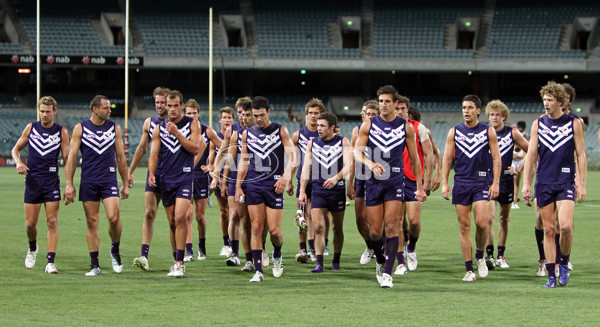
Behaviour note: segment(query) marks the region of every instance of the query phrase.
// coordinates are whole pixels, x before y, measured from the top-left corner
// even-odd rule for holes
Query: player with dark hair
[[[534,176],[534,168],[537,160],[538,165],[535,188],[535,197],[542,217],[544,228],[544,238],[543,242],[546,259],[546,268],[549,277],[545,287],[554,289],[557,285],[555,271],[555,263],[559,263],[559,272],[558,283],[562,286],[566,286],[570,279],[568,265],[573,237],[573,223],[574,203],[578,196],[580,204],[586,199],[586,187],[587,165],[582,124],[581,121],[563,113],[562,108],[567,100],[564,87],[554,82],[550,82],[539,90],[543,101],[546,115],[534,121],[532,125],[530,147],[525,160],[523,194],[526,204],[530,206],[531,190],[531,182]],[[555,235],[556,231],[554,211],[558,216],[560,253],[558,257],[555,245]],[[579,183],[575,183],[575,168],[576,164]],[[576,161],[572,154],[576,153]]]
[[[122,225],[120,219],[120,204],[118,183],[116,177],[117,169],[122,179],[121,198],[126,199],[129,195],[129,186],[127,170],[127,163],[125,158],[123,140],[120,126],[110,120],[111,108],[110,100],[106,96],[98,95],[91,100],[90,106],[92,111],[92,117],[76,125],[74,129],[70,145],[69,157],[65,166],[66,186],[64,196],[66,205],[74,201],[76,193],[73,183],[73,179],[79,150],[81,150],[81,177],[79,199],[83,204],[87,222],[87,232],[86,236],[91,260],[91,267],[86,276],[96,276],[101,274],[98,256],[100,239],[98,232],[100,199],[102,200],[109,223],[109,233],[112,240],[111,256],[113,272],[121,274],[123,267],[119,249],[122,230]]]
[[[510,170],[513,159],[513,149],[517,145],[526,152],[528,149],[528,142],[516,128],[504,125],[504,122],[510,117],[510,110],[501,100],[493,100],[486,105],[485,112],[490,124],[496,132],[501,159],[501,165],[499,185],[499,194],[497,198],[491,198],[489,202],[487,231],[488,231],[486,250],[487,256],[485,260],[488,268],[493,270],[496,265],[504,269],[511,268],[506,262],[504,254],[506,247],[506,243],[510,218],[510,212],[514,197],[514,182],[513,175]],[[498,255],[494,262],[494,224],[496,208],[496,203],[500,205],[499,214]],[[489,182],[492,182],[492,176],[489,176]],[[492,158],[489,158],[489,164]]]
[[[270,120],[269,115],[271,110],[269,100],[261,96],[257,96],[252,101],[252,112],[257,124],[243,132],[240,165],[237,178],[235,197],[237,203],[247,203],[251,224],[251,244],[253,261],[256,271],[250,282],[261,282],[263,278],[262,268],[263,238],[263,229],[268,228],[273,246],[273,275],[277,278],[281,277],[283,270],[282,256],[281,249],[283,241],[281,230],[281,223],[283,208],[283,193],[290,177],[295,156],[290,136],[285,127]],[[287,163],[284,171],[284,153],[287,157]],[[244,182],[247,183],[245,192],[241,187]],[[248,163],[244,162],[248,157]]]
[[[148,118],[144,121],[141,138],[132,160],[128,173],[129,183],[131,189],[134,185],[134,180],[133,173],[145,155],[150,145],[155,127],[167,118],[166,102],[165,97],[170,90],[168,88],[156,87],[153,92],[153,96],[157,115]],[[133,259],[133,265],[145,270],[149,269],[148,259],[149,249],[153,233],[153,224],[156,217],[160,196],[160,190],[158,185],[155,187],[150,186],[146,177],[146,183],[144,197],[144,218],[142,226],[141,255]],[[160,174],[161,165],[159,160],[156,176]]]
[[[60,180],[58,171],[59,153],[62,153],[63,160],[66,164],[69,151],[69,137],[66,129],[53,121],[58,109],[56,100],[50,96],[40,97],[37,107],[39,114],[40,120],[27,125],[12,150],[11,155],[16,164],[16,169],[18,173],[25,176],[24,208],[26,223],[26,231],[29,242],[29,248],[25,260],[25,266],[28,270],[34,267],[38,250],[37,239],[37,224],[42,203],[45,208],[48,232],[47,237],[47,264],[45,268],[46,273],[58,273],[54,263],[58,240],[58,224],[57,219],[60,202]],[[20,151],[28,144],[28,160],[26,165],[20,158]]]
[[[365,202],[365,185],[366,175],[365,166],[360,164],[356,164],[353,154],[351,158],[349,177],[349,182],[347,190],[347,194],[349,198],[355,200],[355,211],[357,228],[359,232],[366,244],[366,248],[359,261],[361,265],[367,265],[374,255],[373,247],[369,232],[369,228],[367,222]],[[379,115],[380,113],[379,105],[377,100],[368,100],[363,105],[361,117],[363,117],[363,122]],[[351,145],[354,149],[362,123],[358,126],[353,128],[352,134]]]
[[[325,231],[328,214],[331,213],[333,218],[334,242],[334,256],[331,270],[339,270],[341,253],[344,239],[343,228],[343,221],[345,210],[345,196],[346,192],[344,178],[348,173],[350,169],[351,148],[347,139],[335,134],[335,128],[337,124],[337,118],[333,113],[325,112],[318,116],[318,137],[308,142],[306,149],[306,155],[303,165],[300,182],[298,202],[304,205],[308,199],[306,191],[309,181],[312,185],[311,199],[312,223],[315,236],[315,248],[317,265],[311,272],[323,272],[323,255],[325,248]]]
[[[473,266],[472,255],[472,245],[470,236],[471,220],[472,211],[477,229],[475,234],[476,244],[476,257],[478,273],[481,278],[487,277],[488,269],[483,257],[487,239],[488,202],[490,198],[497,198],[499,191],[499,183],[501,164],[498,142],[494,128],[480,123],[478,119],[481,112],[481,101],[477,95],[468,95],[463,98],[462,105],[462,113],[464,122],[450,129],[447,137],[443,162],[443,170],[442,197],[448,200],[451,191],[452,202],[456,208],[460,231],[460,243],[465,263],[466,273],[462,280],[469,283],[476,279]],[[452,163],[452,156],[455,152],[456,157],[454,183],[451,190],[448,183],[449,175]],[[490,186],[488,178],[489,162],[489,152],[491,152],[493,172],[493,181]]]
[[[297,184],[296,196],[298,209],[296,215],[298,218],[297,223],[302,220],[298,217],[304,217],[307,222],[307,226],[298,226],[298,233],[300,250],[295,258],[299,262],[306,263],[310,257],[315,256],[314,233],[311,222],[311,204],[310,200],[311,194],[311,186],[309,182],[305,191],[307,195],[307,201],[302,205],[298,200],[300,192],[300,179],[308,142],[319,135],[317,129],[318,118],[321,113],[325,112],[325,108],[321,100],[317,98],[314,98],[305,104],[305,111],[306,123],[304,127],[292,134],[292,142],[294,147],[298,149],[297,153],[298,163],[293,168],[292,175],[296,172]],[[289,195],[293,195],[293,186],[291,178],[286,188]],[[329,222],[327,218],[325,221],[325,230],[329,231]],[[308,240],[309,249],[307,252],[307,241]]]
[[[403,162],[402,155],[406,145],[415,177],[422,174],[418,159],[415,142],[415,132],[411,124],[396,115],[395,109],[398,104],[398,92],[392,85],[386,85],[377,90],[381,114],[363,123],[360,129],[355,149],[355,157],[357,162],[366,165],[372,174],[366,181],[365,201],[367,208],[367,221],[377,262],[376,269],[376,276],[381,288],[393,288],[392,271],[398,250],[399,242],[398,236],[400,211],[404,203],[403,182]],[[423,190],[421,180],[417,178],[417,185],[416,196],[419,201],[425,201],[427,196]],[[382,238],[384,226],[386,239]],[[385,257],[383,250],[385,240]],[[368,155],[364,153],[366,147]]]
[[[209,170],[208,166],[209,146],[203,152],[195,156],[194,161],[194,179],[192,196],[193,200],[192,206],[189,207],[186,218],[187,225],[186,254],[184,257],[184,262],[188,262],[193,261],[194,254],[192,241],[193,237],[192,225],[194,214],[194,203],[195,205],[195,213],[199,238],[199,241],[206,238],[206,208],[208,204],[209,190],[208,174]],[[215,144],[219,147],[221,146],[221,140],[212,128],[200,123],[201,130],[200,134],[206,145]],[[200,111],[200,106],[195,99],[189,99],[184,106],[185,115],[197,121]],[[221,228],[224,239],[229,240],[228,230],[228,220],[221,220]]]
[[[182,114],[183,96],[179,91],[173,90],[166,94],[166,105],[168,112],[168,119],[163,121],[154,131],[148,166],[149,172],[148,182],[150,186],[156,186],[156,170],[158,163],[159,153],[163,165],[159,177],[162,202],[165,209],[170,228],[171,243],[175,261],[167,276],[174,277],[182,277],[186,274],[183,261],[185,253],[185,246],[187,235],[187,226],[186,217],[188,209],[191,204],[193,179],[194,156],[204,151],[206,144],[200,136],[200,129],[199,122]]]

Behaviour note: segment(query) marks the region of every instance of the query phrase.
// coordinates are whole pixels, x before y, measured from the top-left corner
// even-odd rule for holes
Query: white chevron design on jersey
[[[113,145],[115,141],[116,135],[114,131],[114,125],[107,131],[99,135],[82,126],[83,130],[81,141],[93,150],[100,155],[108,149]]]
[[[375,124],[371,124],[371,128],[369,132],[369,140],[372,142],[380,149],[384,152],[387,153],[396,147],[404,144],[405,138],[405,134],[404,125],[399,126],[398,128],[394,129],[387,133],[382,130],[377,126]]]
[[[263,160],[267,158],[269,154],[277,148],[281,143],[281,139],[279,135],[277,135],[279,128],[272,133],[268,135],[262,134],[260,135],[265,135],[264,140],[262,140],[251,133],[247,133],[247,143],[248,149],[258,156]]]
[[[539,131],[538,133],[540,142],[553,152],[559,148],[565,143],[573,138],[572,121],[559,128],[555,131],[553,131],[542,123],[543,122],[539,121]]]
[[[49,135],[45,137],[32,127],[31,132],[34,135],[30,135],[29,139],[29,143],[42,157],[49,153],[57,149],[60,145],[60,131],[52,135]]]
[[[307,138],[302,134],[299,133],[298,145],[300,150],[302,151],[302,154],[305,154],[306,152],[307,145],[310,140],[312,140],[312,138]]]
[[[459,130],[455,129],[455,134],[456,146],[466,155],[470,158],[472,158],[484,147],[488,144],[488,138],[486,134],[488,130],[486,129],[477,134],[470,138],[461,133]]]
[[[170,152],[175,153],[181,148],[181,144],[175,136],[171,134],[162,126],[160,126],[160,136],[162,145],[166,147]],[[185,138],[189,139],[191,134],[190,127],[190,123],[185,124],[179,131]]]
[[[335,145],[321,147],[313,142],[312,151],[313,157],[319,164],[328,169],[335,163],[336,163],[339,158],[343,156],[343,147],[341,141]]]
[[[150,124],[149,132],[150,140],[152,140],[154,130],[157,125],[158,124],[155,124],[151,119]]]
[[[512,131],[505,136],[499,139],[498,138],[498,143],[500,151],[501,157],[505,155],[510,149],[511,145],[513,144],[512,139]],[[512,152],[511,155],[512,157]]]

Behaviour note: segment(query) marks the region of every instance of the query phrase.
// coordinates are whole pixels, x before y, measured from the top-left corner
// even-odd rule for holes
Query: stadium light
[[[391,73],[393,74],[396,74],[396,71],[394,70],[393,69]]]
[[[468,72],[468,75],[472,75],[472,71],[470,69]]]
[[[306,75],[306,71],[307,70],[304,69],[300,70],[300,73],[304,75],[305,73]]]
[[[562,77],[566,80],[569,79],[569,75],[566,74]]]
[[[583,110],[579,107],[577,108],[576,109],[576,110],[578,113],[582,111]]]
[[[111,109],[115,109],[116,108],[116,104],[112,103],[111,104]]]
[[[304,86],[306,83],[305,81],[302,81],[301,84],[302,85]]]
[[[471,25],[471,22],[467,21],[466,23],[465,21],[465,26],[468,27],[472,26]]]
[[[350,109],[349,106],[345,106],[342,108],[346,111],[348,111]]]
[[[347,20],[347,25],[349,26],[353,25],[353,22],[349,20],[348,22]]]
[[[31,70],[28,68],[19,68],[18,71],[18,73],[23,74],[27,74],[31,73]]]

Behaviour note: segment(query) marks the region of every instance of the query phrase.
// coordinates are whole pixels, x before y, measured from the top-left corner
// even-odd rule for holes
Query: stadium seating
[[[451,59],[460,58],[464,59],[473,57],[473,50],[462,50],[444,49],[444,38],[445,24],[455,22],[458,17],[479,17],[482,13],[482,7],[465,1],[439,2],[432,6],[431,1],[423,3],[419,2],[408,3],[392,1],[377,1],[375,5],[373,33],[373,57],[386,58],[440,58]]]
[[[346,1],[337,3],[317,1],[285,2],[270,0],[266,1],[253,1],[254,6],[259,47],[261,56],[266,57],[293,58],[308,58],[312,57],[325,58],[360,58],[360,49],[334,49],[330,47],[327,26],[327,22],[337,22],[339,16],[360,16],[360,1]]]
[[[92,24],[91,19],[99,19],[102,12],[121,12],[120,8],[116,0],[93,2],[88,2],[83,7],[80,1],[74,0],[43,1],[41,7],[41,30],[41,53],[49,55],[95,55],[116,56],[123,55],[125,46],[107,45],[102,44]],[[36,6],[34,1],[26,1],[10,0],[11,5],[19,18],[20,22],[27,34],[35,54],[36,48]],[[130,47],[130,54],[134,54]]]
[[[569,3],[553,0],[545,1],[540,8],[540,3],[509,0],[497,1],[493,23],[488,42],[487,58],[494,59],[498,58],[507,59],[539,59],[543,58],[582,59],[586,58],[586,52],[581,50],[559,50],[558,47],[562,26],[567,23],[572,23],[575,18],[600,15],[600,5],[596,3],[585,2]]]

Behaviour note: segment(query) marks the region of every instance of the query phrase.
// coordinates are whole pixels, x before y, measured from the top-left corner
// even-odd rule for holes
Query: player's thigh
[[[267,207],[266,208],[266,218],[267,226],[268,224],[270,230],[280,230],[281,226],[282,217],[283,211],[282,209],[278,209]]]
[[[571,200],[561,200],[557,202],[557,207],[556,211],[558,216],[559,225],[561,229],[564,228],[573,226],[574,214],[574,206],[575,202]]]
[[[99,215],[99,210],[100,202],[98,201],[83,201],[82,203],[88,224],[93,223],[98,223]]]
[[[39,215],[41,208],[41,203],[24,203],[24,207],[26,222],[31,225],[36,225],[39,217]]]
[[[49,202],[45,202],[44,205],[47,219],[54,217],[57,217],[60,205],[60,201],[53,201]]]
[[[406,202],[405,205],[406,210],[408,219],[411,224],[416,224],[420,223],[420,220],[422,208],[422,203],[418,201],[414,201],[410,202]]]
[[[120,204],[120,198],[118,197],[107,197],[109,198],[105,198],[102,200],[106,213],[107,217],[114,217],[118,218],[119,216]]]
[[[459,225],[465,227],[470,228],[471,224],[471,205],[456,205],[456,212]]]
[[[208,203],[208,198],[204,198],[200,199],[194,199],[195,206],[196,208],[195,213],[196,211],[196,217],[197,219],[204,218],[206,210]]]
[[[472,207],[475,223],[479,226],[487,225],[489,210],[490,212],[490,203],[488,202],[494,202],[492,201],[488,201],[483,200],[479,201],[473,202]]]

